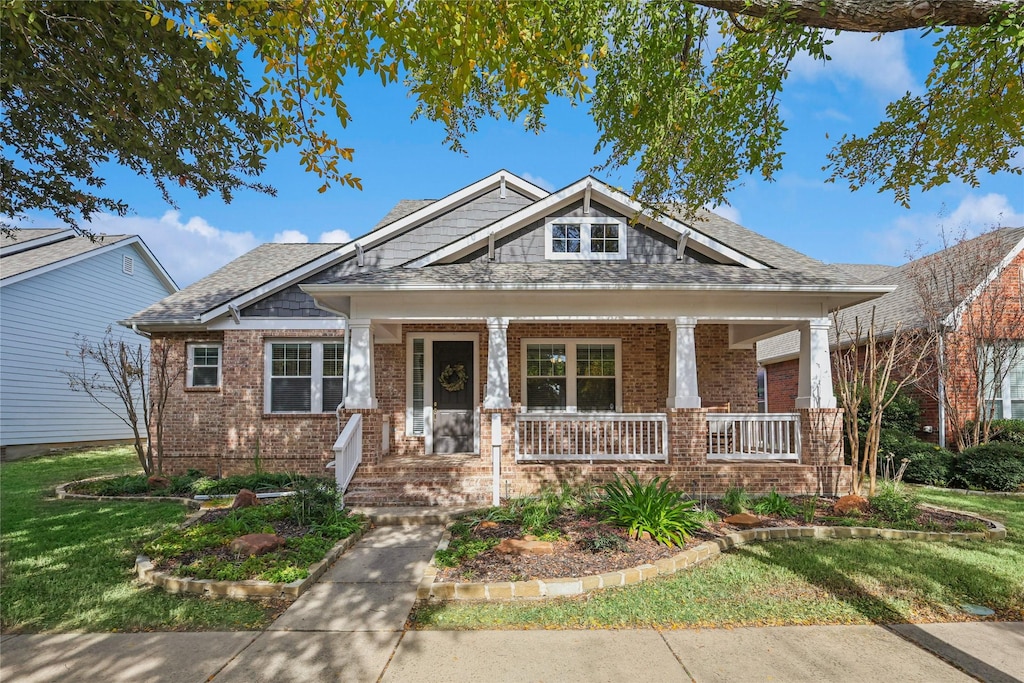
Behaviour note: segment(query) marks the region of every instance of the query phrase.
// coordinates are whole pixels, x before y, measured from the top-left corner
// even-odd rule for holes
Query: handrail
[[[342,495],[347,488],[358,466],[362,460],[362,413],[355,413],[350,418],[333,446],[333,450],[335,454],[335,477],[338,490]]]

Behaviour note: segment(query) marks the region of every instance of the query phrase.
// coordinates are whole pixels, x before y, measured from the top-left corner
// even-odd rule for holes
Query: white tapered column
[[[834,394],[829,343],[831,324],[830,318],[825,317],[810,320],[800,326],[800,346],[798,394],[795,404],[797,408],[835,408],[837,404]]]
[[[507,409],[512,407],[509,391],[509,373],[507,339],[507,329],[509,321],[507,318],[487,318],[488,333],[487,372],[485,395],[483,405],[484,409]]]
[[[694,329],[696,325],[696,318],[688,317],[678,317],[671,323],[669,396],[667,402],[667,408],[700,408],[701,404],[698,388]]]
[[[378,404],[375,392],[375,377],[373,357],[373,337],[370,319],[351,319],[349,323],[350,335],[348,388],[344,408],[353,410],[364,409],[376,409]]]

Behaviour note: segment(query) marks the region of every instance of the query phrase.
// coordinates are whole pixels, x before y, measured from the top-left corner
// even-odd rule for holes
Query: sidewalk
[[[416,587],[443,531],[438,519],[423,519],[415,526],[381,526],[367,534],[312,588],[292,604],[265,632],[23,635],[0,637],[0,681],[24,683],[51,681],[159,682],[274,683],[321,681],[415,683],[474,681],[503,682],[693,681],[886,682],[1024,681],[1024,623],[985,622],[894,626],[818,626],[660,631],[652,629],[576,631],[404,631],[405,623],[415,598]]]

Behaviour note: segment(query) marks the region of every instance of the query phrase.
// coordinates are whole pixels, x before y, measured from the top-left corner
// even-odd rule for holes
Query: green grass
[[[869,540],[828,540],[780,541],[747,545],[687,571],[632,587],[599,591],[581,599],[528,603],[427,603],[418,605],[412,620],[418,628],[459,629],[490,628],[605,628],[651,626],[663,627],[920,622],[968,619],[959,607],[961,603],[981,604],[995,609],[1001,619],[1024,619],[1024,497],[986,497],[920,490],[922,501],[974,512],[1005,522],[1009,533],[1005,541],[939,543]]]
[[[158,589],[138,587],[133,580],[134,558],[144,542],[185,519],[185,507],[175,503],[74,501],[53,499],[53,486],[62,482],[105,474],[128,474],[138,469],[133,451],[128,448],[112,448],[11,462],[0,466],[0,626],[6,632],[193,630],[245,630],[263,627],[270,621],[270,607],[265,604],[168,595]]]

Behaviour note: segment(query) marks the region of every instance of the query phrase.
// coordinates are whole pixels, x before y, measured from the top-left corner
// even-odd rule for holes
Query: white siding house
[[[110,326],[115,334],[127,335],[133,343],[149,344],[146,339],[116,325],[118,320],[178,290],[176,285],[139,237],[127,235],[103,236],[94,242],[71,231],[23,229],[0,242],[0,444],[6,458],[37,451],[49,446],[128,439],[132,430],[82,392],[72,392],[62,369],[73,370],[79,361],[66,355],[76,351],[76,333],[99,341]]]

